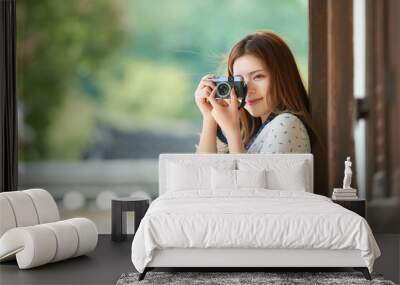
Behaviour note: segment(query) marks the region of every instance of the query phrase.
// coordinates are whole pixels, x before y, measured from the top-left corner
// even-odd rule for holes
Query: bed
[[[365,219],[333,202],[329,198],[313,193],[313,156],[309,154],[161,154],[159,158],[159,196],[151,205],[135,234],[132,246],[132,262],[140,274],[139,280],[143,279],[147,271],[160,267],[234,267],[238,269],[260,267],[351,267],[362,271],[365,277],[370,280],[374,262],[381,254],[369,226]]]

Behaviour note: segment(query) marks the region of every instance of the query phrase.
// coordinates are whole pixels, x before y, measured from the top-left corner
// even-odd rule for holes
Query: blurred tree
[[[96,106],[92,99],[74,90],[73,93],[69,92],[65,94],[64,102],[61,107],[56,113],[52,115],[52,119],[49,125],[46,136],[47,146],[46,154],[49,159],[66,160],[80,160],[82,155],[82,150],[87,148],[90,143],[95,130]]]
[[[201,116],[194,103],[193,92],[200,78],[206,73],[225,74],[226,65],[224,60],[234,43],[247,34],[262,29],[272,30],[282,36],[293,50],[306,81],[308,40],[307,33],[307,0],[205,0],[199,1],[161,0],[44,0],[39,2],[28,0],[17,0],[17,68],[18,92],[25,123],[30,130],[22,140],[20,158],[24,160],[43,159],[77,159],[90,142],[97,120],[104,121],[112,128],[131,130],[135,128],[158,128],[166,125],[171,132],[176,131],[178,123],[185,122],[195,131],[201,120]]]
[[[20,147],[20,159],[26,160],[45,159],[50,158],[49,143],[47,133],[55,114],[59,111],[71,86],[77,85],[93,76],[106,58],[118,50],[123,42],[124,35],[122,11],[126,5],[126,0],[80,0],[76,1],[52,0],[33,1],[29,0],[17,0],[17,92],[24,111],[24,122],[31,130],[32,135],[28,141],[22,141]],[[74,117],[74,110],[70,115]]]
[[[107,68],[100,73],[95,83],[104,95],[98,103],[98,108],[97,117],[99,121],[103,121],[117,128],[126,130],[158,128],[170,126],[174,123],[187,117],[185,113],[185,106],[194,103],[190,88],[191,83],[190,78],[181,67],[177,67],[172,64],[159,64],[152,61],[135,58],[130,58],[129,60],[115,59],[111,61]]]

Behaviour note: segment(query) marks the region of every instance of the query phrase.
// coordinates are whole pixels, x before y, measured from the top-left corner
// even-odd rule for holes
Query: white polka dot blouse
[[[247,153],[272,153],[270,154],[279,153],[310,153],[311,151],[310,141],[306,127],[298,117],[290,113],[283,113],[278,115],[262,129],[248,149]]]

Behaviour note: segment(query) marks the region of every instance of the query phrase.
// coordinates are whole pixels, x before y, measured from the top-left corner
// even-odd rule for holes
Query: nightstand
[[[345,200],[336,200],[332,199],[333,202],[338,204],[347,209],[352,211],[365,218],[366,214],[366,201],[365,199]]]
[[[150,202],[148,199],[134,198],[128,197],[126,198],[117,198],[112,200],[112,230],[111,236],[113,241],[122,241],[126,239],[126,212],[133,211],[135,215],[135,223],[134,221],[135,233],[136,233],[140,223],[146,212],[149,206]]]

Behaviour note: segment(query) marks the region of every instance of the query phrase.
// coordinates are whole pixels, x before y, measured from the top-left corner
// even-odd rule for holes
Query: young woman
[[[203,126],[199,144],[197,148],[197,153],[215,153],[219,152],[240,153],[309,153],[314,142],[319,141],[310,114],[308,96],[296,64],[294,57],[286,43],[276,34],[266,31],[261,31],[246,36],[233,47],[228,57],[228,76],[235,76],[242,75],[247,85],[247,95],[245,107],[238,110],[240,104],[233,88],[230,94],[230,103],[215,98],[216,89],[212,80],[213,74],[208,74],[202,78],[195,92],[195,101],[203,117]],[[217,139],[217,131],[219,125],[224,135]]]

